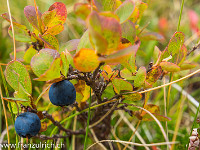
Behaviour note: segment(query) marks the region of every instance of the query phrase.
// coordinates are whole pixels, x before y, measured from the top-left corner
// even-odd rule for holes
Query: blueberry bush
[[[13,44],[13,49],[8,56],[6,52],[2,52],[6,57],[0,61],[1,76],[0,81],[1,106],[4,112],[4,116],[1,112],[0,130],[2,134],[0,141],[6,140],[7,144],[15,143],[16,145],[20,142],[21,146],[15,149],[32,149],[29,144],[42,142],[46,144],[54,143],[63,145],[55,149],[70,149],[74,150],[91,149],[154,149],[194,149],[199,146],[198,130],[192,130],[199,127],[198,117],[199,103],[199,57],[199,28],[198,13],[192,10],[188,10],[188,19],[190,23],[188,27],[182,27],[181,20],[185,23],[184,3],[180,6],[180,13],[176,20],[177,29],[173,27],[174,20],[170,23],[166,17],[158,16],[155,2],[136,0],[99,0],[77,1],[46,3],[50,6],[46,10],[34,0],[30,5],[24,7],[24,20],[20,22],[15,19],[15,12],[10,13],[9,3],[7,3],[8,12],[1,15],[3,21],[8,24],[7,30]],[[153,28],[157,19],[157,29]],[[182,90],[188,87],[189,91]],[[159,7],[160,11],[165,8]],[[34,149],[45,149],[40,147]]]

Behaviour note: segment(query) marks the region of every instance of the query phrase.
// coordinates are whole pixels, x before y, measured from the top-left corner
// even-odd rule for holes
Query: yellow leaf
[[[78,69],[79,71],[86,72],[90,72],[96,69],[99,65],[100,61],[98,60],[98,56],[96,54],[94,50],[90,49],[82,48],[74,57],[74,64],[77,70]]]

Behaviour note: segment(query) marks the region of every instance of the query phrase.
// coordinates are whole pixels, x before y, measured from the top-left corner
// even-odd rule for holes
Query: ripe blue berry
[[[15,129],[17,133],[20,137],[26,138],[27,137],[29,138],[36,135],[40,131],[41,125],[40,119],[39,118],[37,114],[29,112],[24,112],[26,113],[22,113],[16,118],[15,123]]]
[[[66,106],[74,103],[76,99],[76,92],[75,88],[73,84],[67,80],[63,80],[59,82],[57,82],[52,84],[49,91],[49,98],[52,104],[56,105],[57,106]]]

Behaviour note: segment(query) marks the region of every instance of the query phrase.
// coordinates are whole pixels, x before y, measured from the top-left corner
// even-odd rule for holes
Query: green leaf
[[[23,50],[18,50],[17,48],[16,53],[16,60],[21,61],[19,62],[23,62],[24,61],[23,56],[24,58],[25,51]],[[14,57],[14,53],[13,50],[10,54],[10,57],[13,61]]]
[[[134,83],[134,87],[139,87],[143,86],[144,83],[146,79],[146,68],[144,67],[140,67],[135,77]]]
[[[18,114],[18,108],[22,107],[20,105],[22,104],[17,103],[17,107],[16,104],[16,103],[11,103],[12,110],[14,114]],[[21,111],[21,109],[19,109],[19,114]],[[8,107],[9,109],[11,108],[9,107]],[[10,111],[11,111],[11,110],[10,109]]]
[[[122,37],[127,39],[128,40],[133,44],[134,44],[134,42],[136,35],[136,31],[134,23],[130,21],[128,21],[126,22],[122,24],[121,23],[122,31]]]
[[[116,9],[115,14],[116,14],[118,15],[120,19],[120,23],[122,23],[128,20],[131,15],[133,12],[135,7],[134,3],[130,0],[127,0],[125,1]]]
[[[6,97],[3,98],[3,99],[10,102],[24,102],[28,101],[28,100],[20,98]]]
[[[150,72],[149,70],[146,77],[146,82],[150,84],[151,85],[152,85],[159,79],[162,74],[163,71],[162,70],[161,66],[159,66],[151,68]]]
[[[69,60],[68,62],[67,57],[65,53],[66,52],[62,52],[60,56],[62,61],[62,73],[64,76],[68,76],[67,75],[69,68]]]
[[[101,54],[102,53],[106,53],[108,45],[108,44],[105,38],[102,36],[97,32],[92,29],[90,29],[90,33],[89,35],[90,41],[95,50],[97,50],[97,52]]]
[[[162,60],[161,61],[161,56],[162,52],[160,50],[156,45],[154,48],[153,56],[154,64],[159,64]]]
[[[76,51],[77,53],[80,49],[85,48],[92,48],[92,46],[89,39],[89,32],[87,29],[81,38]]]
[[[14,92],[14,97],[16,98],[20,98],[28,100],[29,102],[21,102],[24,106],[28,106],[30,102],[29,100],[30,100],[30,96],[32,96],[25,90],[27,89],[24,89],[22,85],[19,83],[19,89],[18,90]]]
[[[24,29],[17,26],[14,26],[15,38],[16,41],[25,42],[31,42],[31,36],[29,34],[27,29]],[[12,27],[11,26],[8,28],[8,32],[11,37],[13,37],[12,31]]]
[[[118,95],[120,92],[127,91],[133,91],[133,86],[131,85],[132,84],[122,79],[116,78],[115,79],[114,78],[112,82],[114,89],[114,90]]]
[[[43,74],[34,80],[40,81],[44,81],[53,80],[59,78],[61,76],[60,72],[62,67],[61,58],[55,58],[55,59],[48,70]]]
[[[161,34],[154,32],[147,32],[149,33],[144,33],[139,36],[140,39],[143,40],[150,40],[163,41],[164,39],[164,38]]]
[[[67,42],[62,45],[59,51],[61,54],[61,52],[66,50],[66,48],[68,52],[69,50],[69,52],[77,50],[78,44],[79,46],[80,39],[73,39]]]
[[[24,29],[22,30],[27,30],[26,26],[22,25],[17,22],[16,21],[12,16],[12,19],[13,25],[18,27],[19,28]],[[8,13],[3,13],[1,16],[6,20],[9,22],[10,22],[10,18]]]
[[[41,36],[39,36],[42,41],[44,42],[45,48],[51,48],[52,49],[59,50],[59,43],[56,37],[48,33],[46,34],[45,34]]]
[[[185,37],[183,33],[181,32],[175,32],[171,39],[170,40],[169,45],[168,43],[167,49],[168,53],[172,55],[172,58],[175,54],[179,53],[179,52],[182,47],[183,46]]]
[[[187,62],[183,62],[180,66],[181,71],[182,70],[186,70],[195,68],[195,67],[198,65]]]
[[[183,43],[183,45],[180,50],[178,54],[177,53],[176,63],[179,67],[185,60],[187,55],[187,49],[185,45]]]
[[[31,63],[30,64],[33,71],[38,77],[45,73],[48,70],[55,59],[60,57],[60,55],[56,50],[50,49],[44,49],[40,50],[38,54],[34,55],[31,60]]]
[[[137,92],[136,93],[125,95],[123,95],[123,98],[125,98],[125,101],[138,101],[142,99],[142,94],[141,94]]]
[[[86,20],[86,19],[90,13],[91,11],[91,6],[89,4],[85,3],[77,3],[76,5],[75,3],[74,10],[75,14],[79,17],[84,20]]]
[[[56,25],[52,27],[47,29],[47,31],[43,34],[48,34],[48,33],[52,35],[56,35],[60,33],[64,30],[64,26],[61,24],[57,24],[59,25]]]
[[[132,53],[134,54],[131,54],[130,58],[126,61],[121,64],[126,68],[132,73],[136,73],[136,67],[135,62],[137,50]]]
[[[74,61],[72,55],[66,50],[65,49],[65,54],[67,58],[68,63],[73,67],[75,68],[74,63]]]
[[[112,98],[115,94],[113,87],[113,85],[111,84],[109,84],[104,91],[102,95],[102,100],[104,98],[108,98],[108,99]]]
[[[173,63],[169,62],[161,62],[160,65],[161,66],[163,70],[170,72],[175,72],[180,71],[180,67],[177,65]]]
[[[120,73],[121,77],[125,78],[127,80],[134,80],[135,78],[135,76],[133,76],[132,72],[131,72],[126,68],[120,71]]]
[[[138,19],[141,19],[145,10],[148,8],[148,4],[143,2],[140,2],[139,7],[138,5],[139,15]]]
[[[26,68],[21,62],[17,61],[13,61],[9,62],[6,68],[6,79],[10,86],[17,91],[19,91],[20,87],[20,84],[30,95],[32,92],[32,86],[29,74]]]
[[[94,0],[94,3],[98,10],[101,11],[114,11],[116,8],[116,0]]]
[[[23,58],[25,59],[23,60],[27,63],[30,63],[32,58],[36,53],[37,55],[37,50],[34,49],[32,44],[26,51]]]

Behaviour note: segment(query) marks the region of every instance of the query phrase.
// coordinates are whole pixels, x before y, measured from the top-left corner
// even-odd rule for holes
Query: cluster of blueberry
[[[52,104],[56,105],[57,106],[66,106],[74,103],[76,99],[76,92],[75,88],[72,83],[66,80],[61,80],[63,81],[57,82],[52,84],[49,91],[49,98]],[[30,112],[24,112],[26,113],[21,113],[16,119],[15,124],[15,128],[16,132],[19,136],[24,138],[26,137],[30,138],[33,136],[37,135],[39,132],[41,127],[41,123],[39,118],[37,114]]]

